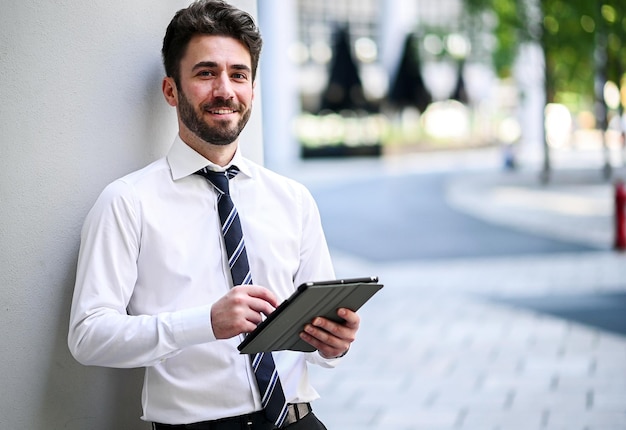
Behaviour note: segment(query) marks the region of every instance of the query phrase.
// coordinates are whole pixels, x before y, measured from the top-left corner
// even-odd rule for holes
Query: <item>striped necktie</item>
[[[242,230],[238,214],[229,193],[229,180],[236,176],[239,171],[237,167],[232,166],[225,172],[214,172],[204,168],[196,173],[205,177],[215,188],[218,193],[218,211],[222,227],[222,233],[228,258],[229,267],[232,275],[233,285],[245,285],[252,284],[252,279],[248,262]],[[266,417],[278,427],[282,425],[287,413],[287,405],[280,380],[271,353],[257,353],[252,360],[252,365],[260,392],[262,404]]]

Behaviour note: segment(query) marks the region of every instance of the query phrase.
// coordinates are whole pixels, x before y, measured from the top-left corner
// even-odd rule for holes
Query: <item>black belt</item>
[[[262,411],[259,412],[215,420],[189,424],[173,425],[153,423],[153,430],[173,430],[177,429],[194,430],[230,430],[253,429],[271,429],[275,428],[265,417]],[[312,409],[309,403],[288,404],[288,411],[282,427],[285,427],[303,418],[310,413]]]

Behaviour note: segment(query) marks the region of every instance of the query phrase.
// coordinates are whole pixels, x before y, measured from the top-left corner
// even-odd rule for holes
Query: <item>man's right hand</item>
[[[271,291],[264,287],[253,285],[241,285],[233,288],[213,305],[211,309],[211,320],[214,334],[217,339],[225,339],[233,337],[242,333],[248,333],[254,330],[259,323],[263,320],[262,314],[268,315],[275,310],[278,305],[277,298]]]

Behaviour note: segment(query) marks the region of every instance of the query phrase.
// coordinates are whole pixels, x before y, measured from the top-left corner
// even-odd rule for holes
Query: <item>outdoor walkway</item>
[[[316,173],[318,166],[298,172],[305,185],[309,181],[353,180],[363,173],[363,164],[400,174],[425,168],[438,168],[439,163],[457,163],[467,173],[449,186],[446,198],[452,206],[489,221],[529,231],[604,247],[605,251],[411,262],[380,264],[333,252],[338,276],[378,275],[385,288],[362,308],[360,336],[341,366],[334,370],[314,368],[310,372],[322,397],[313,407],[331,430],[455,430],[626,430],[626,337],[566,320],[499,303],[495,298],[592,293],[626,292],[626,254],[612,251],[612,183],[594,179],[597,172],[556,172],[553,186],[539,187],[530,172],[502,173],[495,158],[485,160],[484,154],[468,154],[444,161],[438,155],[408,159],[339,163],[331,162],[323,167],[324,177]]]

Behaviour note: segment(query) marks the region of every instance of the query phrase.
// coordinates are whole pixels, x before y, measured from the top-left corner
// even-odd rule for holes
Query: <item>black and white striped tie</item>
[[[219,194],[218,199],[218,209],[227,256],[234,286],[252,284],[252,278],[248,262],[243,235],[238,213],[229,194],[229,180],[236,176],[239,171],[234,165],[225,172],[215,172],[205,168],[195,173],[205,177],[215,188]],[[262,406],[268,419],[277,427],[281,426],[287,414],[287,405],[280,380],[271,353],[258,353],[253,358],[252,365],[261,395]]]

